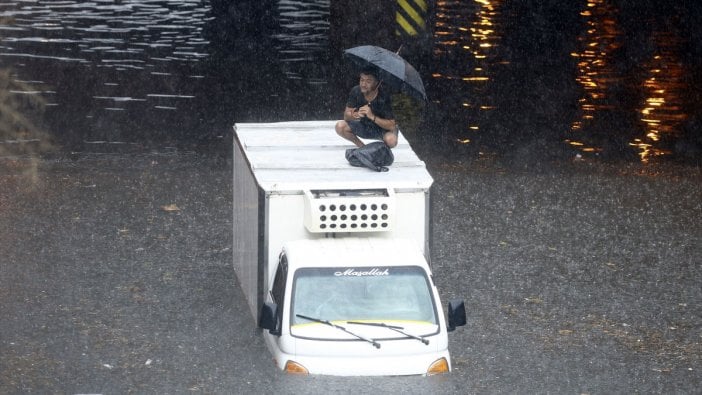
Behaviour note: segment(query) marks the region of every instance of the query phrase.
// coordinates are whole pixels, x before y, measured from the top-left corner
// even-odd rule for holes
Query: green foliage
[[[9,69],[0,70],[0,138],[6,139],[16,137],[36,128],[33,122],[25,115],[23,110],[29,107],[37,107],[43,105],[43,100],[34,95],[24,93],[29,91],[29,87],[22,83],[13,80]]]
[[[50,147],[48,134],[39,126],[35,119],[40,119],[45,106],[45,100],[39,95],[33,92],[29,85],[18,81],[14,78],[10,69],[0,69],[0,154],[5,155],[9,153],[37,153],[45,150]]]

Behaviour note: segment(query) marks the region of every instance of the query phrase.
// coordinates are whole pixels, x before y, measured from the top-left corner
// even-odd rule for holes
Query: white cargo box
[[[377,172],[364,168],[352,167],[345,158],[345,150],[355,146],[336,135],[334,126],[337,121],[306,121],[274,123],[237,123],[234,127],[233,174],[233,252],[236,275],[255,318],[260,310],[264,292],[274,272],[278,256],[285,242],[294,240],[352,236],[408,239],[413,241],[429,260],[430,210],[429,192],[433,181],[424,164],[416,155],[400,132],[398,145],[393,149],[395,160],[387,172]]]

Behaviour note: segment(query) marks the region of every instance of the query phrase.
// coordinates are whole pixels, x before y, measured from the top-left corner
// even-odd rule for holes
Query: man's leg
[[[397,128],[393,131],[389,131],[384,133],[383,136],[383,140],[385,143],[389,148],[395,148],[398,142],[398,130]]]
[[[349,141],[353,143],[358,147],[364,146],[364,144],[352,131],[350,127],[347,122],[342,120],[337,122],[335,126],[336,132],[338,135]]]

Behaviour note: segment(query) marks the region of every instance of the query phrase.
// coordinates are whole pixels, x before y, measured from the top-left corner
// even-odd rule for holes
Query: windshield
[[[329,321],[357,321],[390,323],[400,322],[436,325],[438,321],[428,278],[424,270],[415,266],[385,267],[361,268],[348,267],[328,268],[305,268],[295,271],[291,304],[292,312],[291,316],[292,326],[311,323],[298,315],[314,317]]]

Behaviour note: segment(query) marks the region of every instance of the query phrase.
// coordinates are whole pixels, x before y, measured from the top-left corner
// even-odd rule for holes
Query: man
[[[344,120],[337,122],[335,127],[337,134],[353,143],[359,148],[365,144],[358,138],[381,140],[390,148],[394,148],[397,144],[397,128],[391,106],[391,100],[389,95],[380,89],[381,82],[375,69],[367,68],[360,72],[359,84],[352,89],[349,95],[344,112]]]

